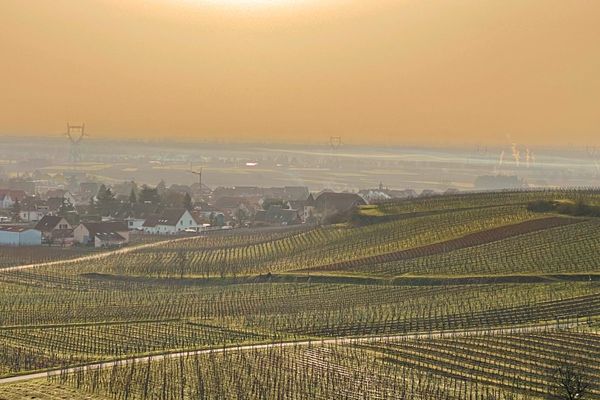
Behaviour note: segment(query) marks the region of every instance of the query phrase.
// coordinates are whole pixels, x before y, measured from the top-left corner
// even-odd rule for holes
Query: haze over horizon
[[[168,0],[41,0],[34,2],[3,0],[0,4],[0,50],[5,56],[0,64],[0,135],[57,135],[64,131],[66,122],[85,122],[94,137],[170,138],[211,141],[321,143],[339,135],[349,144],[412,144],[427,145],[475,143],[504,144],[512,141],[529,145],[600,144],[600,78],[600,53],[598,49],[600,2],[544,0],[508,1],[362,1]]]

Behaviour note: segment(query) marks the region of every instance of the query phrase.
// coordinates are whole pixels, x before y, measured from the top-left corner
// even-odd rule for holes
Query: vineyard
[[[528,211],[527,203],[537,200],[572,199],[598,203],[600,195],[593,190],[485,193],[414,199],[372,205],[356,211],[369,216],[367,221],[260,231],[244,230],[160,242],[156,238],[138,239],[144,246],[91,258],[62,257],[44,253],[0,253],[5,266],[28,265],[27,269],[0,269],[0,399],[38,398],[147,399],[237,398],[242,399],[403,399],[478,400],[543,399],[560,389],[554,376],[562,365],[575,365],[589,384],[585,399],[600,399],[600,337],[600,220],[594,217],[578,217]],[[71,370],[76,366],[99,363],[98,368]],[[53,371],[47,378],[28,374],[37,371]],[[28,264],[59,260],[63,262],[34,266]],[[6,379],[23,374],[23,382]]]
[[[91,250],[76,247],[68,248],[40,246],[32,247],[0,247],[0,269],[19,265],[50,262],[74,258],[89,254]]]
[[[595,361],[600,357],[599,334],[587,332],[548,331],[535,333],[486,335],[482,334],[457,335],[438,339],[400,339],[371,342],[349,342],[332,345],[319,343],[249,349],[240,348],[231,350],[188,354],[177,358],[155,359],[151,357],[113,366],[59,373],[36,383],[56,388],[73,387],[88,396],[105,396],[110,399],[187,398],[242,399],[251,398],[332,399],[465,399],[546,399],[548,393],[561,394],[552,372],[565,363],[590,365],[584,376],[592,383],[589,387],[589,399],[600,394],[600,369]],[[581,352],[565,358],[565,354],[575,344]]]
[[[175,242],[171,245],[147,248],[142,250],[100,260],[92,264],[86,263],[77,266],[69,265],[65,270],[80,273],[88,272],[140,276],[169,277],[222,277],[295,271],[311,266],[315,268],[341,261],[374,256],[458,238],[471,233],[545,217],[530,212],[520,206],[499,206],[476,210],[461,210],[401,221],[395,221],[361,227],[341,225],[314,228],[269,241],[261,241],[251,244],[205,249],[201,238]]]

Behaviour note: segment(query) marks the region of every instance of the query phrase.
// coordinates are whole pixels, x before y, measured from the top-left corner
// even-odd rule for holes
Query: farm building
[[[147,218],[142,227],[145,233],[166,235],[175,234],[179,232],[200,227],[201,225],[189,211],[185,209],[167,209],[160,215]]]
[[[93,245],[98,248],[103,247],[110,247],[123,245],[129,243],[129,231],[126,222],[86,222],[78,225],[74,230],[74,239],[76,243],[87,245]]]
[[[0,226],[0,245],[7,246],[30,246],[41,245],[42,240],[42,236],[39,230],[34,229],[23,226]]]

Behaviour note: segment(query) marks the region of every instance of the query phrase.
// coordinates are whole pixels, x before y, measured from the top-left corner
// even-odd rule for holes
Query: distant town
[[[305,224],[319,224],[333,222],[335,217],[360,205],[392,199],[444,194],[427,189],[419,193],[411,189],[398,190],[390,189],[381,184],[376,188],[361,190],[355,193],[326,190],[312,192],[305,186],[260,187],[252,186],[218,187],[213,189],[199,182],[190,185],[159,183],[154,187],[132,181],[109,185],[89,179],[88,175],[68,172],[52,175],[35,172],[29,176],[0,180],[0,246],[88,246],[98,248],[122,246],[128,244],[132,235],[190,235],[239,228],[254,228],[281,227]],[[458,192],[450,188],[445,194]]]
[[[414,190],[391,190],[383,186],[354,193],[325,190],[312,194],[306,186],[260,187],[252,186],[218,187],[214,189],[200,183],[189,185],[171,184],[161,181],[156,186],[140,185],[133,181],[110,185],[88,180],[86,174],[66,173],[51,176],[37,172],[27,177],[0,180],[0,246],[92,246],[97,248],[121,246],[128,244],[132,235],[187,235],[244,227],[260,228],[325,223],[330,219],[357,206],[384,199],[414,197],[418,195]],[[419,195],[434,195],[433,191],[424,191]],[[35,182],[45,182],[43,187]]]

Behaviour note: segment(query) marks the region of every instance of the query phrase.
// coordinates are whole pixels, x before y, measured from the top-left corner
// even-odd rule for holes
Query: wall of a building
[[[20,233],[20,245],[23,246],[28,246],[41,245],[42,241],[42,235],[40,231],[33,229],[31,229]]]
[[[18,246],[20,242],[19,239],[19,234],[18,232],[14,232],[0,231],[0,245],[9,246]]]

